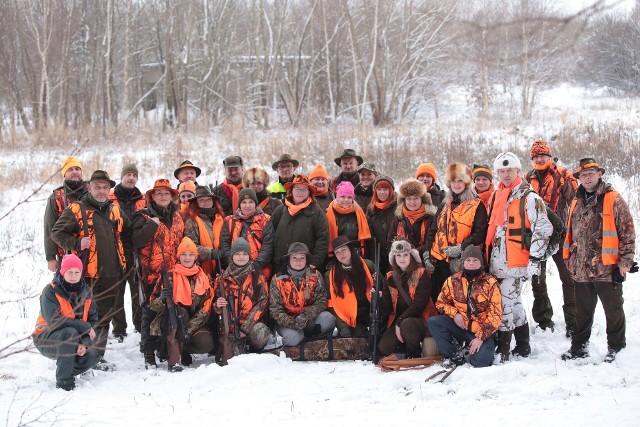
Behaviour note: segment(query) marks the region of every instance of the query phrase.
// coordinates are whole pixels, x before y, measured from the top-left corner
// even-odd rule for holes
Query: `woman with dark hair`
[[[330,298],[328,304],[336,318],[336,324],[340,337],[364,337],[368,335],[369,314],[371,299],[371,291],[373,284],[373,264],[369,261],[362,258],[358,253],[352,242],[345,236],[339,236],[332,241],[333,252],[335,260],[326,274],[326,281],[329,287]]]
[[[388,255],[388,250],[389,244],[388,240],[389,231],[394,220],[397,203],[393,180],[387,176],[379,176],[376,180],[373,186],[373,196],[367,210],[366,215],[371,233],[373,238],[368,241],[367,255],[375,254],[375,243],[380,244],[380,271],[385,273],[389,270]]]
[[[437,313],[434,305],[430,298],[431,290],[430,274],[421,264],[418,251],[414,249],[409,241],[403,239],[392,242],[389,258],[392,269],[387,275],[382,294],[382,318],[386,319],[388,312],[387,329],[382,335],[377,349],[384,355],[399,352],[405,352],[408,358],[420,357],[422,352],[422,345],[424,338],[430,336],[426,327],[426,320]]]

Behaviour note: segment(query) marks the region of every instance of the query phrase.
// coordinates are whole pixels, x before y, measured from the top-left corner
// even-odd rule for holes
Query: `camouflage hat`
[[[359,172],[363,170],[368,170],[372,172],[373,174],[377,176],[378,174],[378,172],[374,163],[368,162],[364,162],[357,168],[357,172]]]
[[[573,173],[573,175],[577,180],[579,175],[582,171],[583,171],[587,169],[594,168],[601,172],[604,174],[606,170],[598,165],[598,164],[594,158],[582,158],[584,159],[580,159],[579,167],[578,167],[577,171]]]

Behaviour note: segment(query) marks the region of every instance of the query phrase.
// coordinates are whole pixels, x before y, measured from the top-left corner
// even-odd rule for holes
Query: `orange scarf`
[[[427,215],[427,213],[425,205],[421,205],[417,210],[413,211],[409,211],[406,207],[407,206],[403,204],[402,209],[403,214],[409,221],[412,226],[417,220],[418,220],[422,218]]]
[[[374,199],[373,203],[372,203],[374,207],[380,210],[385,210],[396,200],[395,198],[395,194],[391,194],[388,199],[384,202],[379,202]]]
[[[223,182],[223,187],[226,186],[227,191],[224,192],[231,198],[232,204],[232,212],[234,212],[238,209],[239,203],[238,196],[239,198],[239,192],[243,187],[242,181],[238,184],[234,184],[230,182],[225,178]]]
[[[332,201],[327,210],[326,214],[329,230],[329,251],[332,251],[332,246],[331,242],[338,236],[338,223],[334,212],[345,215],[350,214],[355,212],[357,221],[358,231],[358,239],[361,243],[371,238],[371,235],[365,213],[361,208],[354,205],[350,208],[345,209],[339,206],[336,201]]]
[[[324,190],[320,190],[318,189],[314,186],[311,187],[312,193],[315,197],[320,196],[327,194],[329,190],[328,185]]]
[[[264,211],[264,210],[267,206],[270,200],[270,198],[268,195],[263,201],[259,203],[259,207]]]
[[[551,164],[552,159],[548,159],[544,164],[540,165],[534,162],[532,162],[532,165],[534,169],[540,171],[547,170]]]
[[[199,266],[195,265],[189,268],[186,267],[181,264],[176,264],[173,273],[173,293],[174,303],[178,304],[179,303],[185,306],[190,307],[192,303],[192,292],[200,296],[204,294],[210,286],[208,277],[204,271]],[[195,283],[194,288],[192,291],[189,278],[189,277],[195,276]]]
[[[485,242],[486,246],[488,247],[493,244],[497,227],[504,225],[505,221],[504,215],[507,201],[513,189],[517,186],[521,184],[522,180],[519,175],[508,188],[501,182],[495,193],[495,197],[490,207],[491,215],[489,222],[489,226]]]
[[[335,289],[339,285],[335,283],[335,270],[341,266],[337,262],[330,271],[329,277],[330,283],[329,282],[330,294],[329,307],[332,307],[337,315],[341,319],[351,327],[355,327],[357,316],[357,301],[355,291],[349,292],[347,283],[345,282],[338,284],[343,287],[343,298],[339,298],[336,294]],[[367,298],[371,303],[371,291],[373,283],[373,279],[365,262],[362,258],[359,258],[365,272],[367,286],[366,293]]]
[[[302,210],[310,205],[312,201],[312,200],[310,196],[307,200],[297,205],[293,204],[287,197],[284,202],[290,214],[293,218],[295,216]]]
[[[220,214],[215,216],[212,226],[212,232],[210,234],[204,221],[199,217],[195,217],[195,221],[198,227],[199,235],[199,242],[195,242],[199,245],[215,249],[219,249],[219,241],[220,235],[224,221]],[[210,260],[202,263],[202,267],[207,274],[213,274],[216,269],[216,261]]]

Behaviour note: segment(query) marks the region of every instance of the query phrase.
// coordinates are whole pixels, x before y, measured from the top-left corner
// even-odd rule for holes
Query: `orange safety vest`
[[[63,297],[57,293],[54,292],[55,296],[59,303],[60,307],[60,312],[62,316],[72,319],[76,318],[73,308],[68,300]],[[41,312],[37,318],[35,330],[33,331],[32,335],[36,335],[41,333],[45,331],[48,325]],[[92,302],[92,298],[86,298],[84,302],[82,320],[86,322],[88,320],[88,316]],[[48,285],[55,289],[55,284],[56,283],[52,282]]]
[[[399,292],[396,288],[389,286],[388,288],[391,296],[391,300],[393,308],[388,320],[387,327],[390,327],[395,319],[396,314],[396,310]],[[426,320],[430,317],[438,314],[434,304],[431,298],[428,298],[428,302],[427,305],[422,313],[422,317]],[[412,300],[415,298],[415,294],[417,286],[417,282],[415,286],[409,286],[409,295]],[[421,277],[424,272],[425,268],[421,267],[416,269],[417,275],[416,277]],[[393,282],[393,272],[387,272],[387,281]]]
[[[506,246],[507,262],[508,268],[527,267],[529,260],[529,250],[523,247],[522,240],[522,221],[524,221],[526,229],[530,229],[531,225],[525,208],[523,219],[520,214],[520,198],[511,201],[507,209]]]
[[[81,231],[77,237],[90,237],[91,241],[85,277],[98,278],[98,258],[96,250],[95,232],[93,222],[94,210],[90,209],[86,209],[87,225],[89,235],[85,236],[84,231],[84,223],[80,203],[76,202],[69,206],[79,225]],[[126,272],[126,260],[120,236],[123,226],[123,220],[119,206],[112,206],[109,214],[109,218],[115,225],[115,230],[114,235],[116,242],[117,254],[122,270]],[[82,252],[73,251],[77,256]]]
[[[139,261],[142,268],[144,281],[147,286],[154,285],[160,277],[163,266],[163,262],[161,246],[164,246],[164,252],[165,256],[164,261],[167,267],[167,271],[173,271],[176,261],[176,252],[184,234],[184,223],[180,215],[177,212],[172,219],[172,225],[170,230],[161,220],[153,237],[139,252]],[[147,220],[150,218],[146,210],[142,214]]]
[[[285,309],[287,313],[297,315],[301,313],[304,307],[312,304],[318,283],[318,276],[317,272],[309,274],[309,282],[306,281],[306,273],[303,279],[299,290],[290,275],[282,275],[276,277],[276,285],[282,297]]]
[[[617,265],[619,258],[619,240],[615,223],[614,212],[614,204],[618,193],[615,191],[611,191],[604,194],[602,217],[602,249],[601,254],[603,265]],[[567,230],[563,247],[563,259],[570,259],[570,249],[572,242],[572,216],[578,201],[575,197],[571,204],[568,217]]]
[[[69,206],[72,203],[67,196],[66,198],[64,186],[54,190],[53,194],[57,209],[57,218],[59,218],[63,212],[65,208]],[[58,246],[58,255],[61,259],[65,254],[65,250]]]
[[[436,259],[449,261],[449,258],[443,253],[444,248],[459,244],[465,239],[471,235],[472,227],[477,209],[481,202],[478,198],[460,203],[455,209],[451,210],[451,200],[449,200],[441,212],[437,219],[437,230],[434,242],[431,249],[431,255]]]
[[[264,228],[269,221],[271,217],[264,213],[259,214],[257,212],[254,216],[252,221],[246,234],[250,249],[250,260],[256,260],[263,245],[262,243]],[[243,225],[241,221],[233,216],[228,216],[225,220],[225,222],[231,237],[231,245],[241,234]],[[271,275],[271,267],[270,264],[264,267],[262,272],[267,279],[270,279]]]
[[[335,282],[335,269],[338,268],[337,262],[331,269],[329,275],[329,280],[330,298],[328,306],[333,308],[339,318],[352,328],[356,326],[357,312],[357,301],[355,291],[349,292],[347,281],[341,283],[343,294],[342,298],[338,297],[335,290],[339,286]],[[361,257],[359,262],[362,262],[365,273],[365,277],[367,285],[366,292],[367,299],[371,302],[371,290],[373,286],[373,279],[365,262]]]
[[[192,219],[197,223],[199,234],[199,242],[194,242],[200,245],[218,250],[221,231],[224,221],[221,215],[216,214],[212,224],[211,230],[208,229],[207,225],[201,217],[197,216]],[[216,260],[202,261],[202,268],[207,275],[212,275],[216,272],[217,264]]]

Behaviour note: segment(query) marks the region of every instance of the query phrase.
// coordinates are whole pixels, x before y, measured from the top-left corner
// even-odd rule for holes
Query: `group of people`
[[[72,156],[62,162],[63,185],[52,192],[44,215],[46,260],[54,278],[43,290],[41,312],[32,338],[43,355],[57,360],[56,386],[68,390],[75,386],[74,376],[90,368],[111,369],[104,357],[111,323],[114,338],[121,341],[127,336],[124,294],[127,281],[130,289],[133,327],[141,335],[140,348],[147,367],[157,367],[157,358],[167,361],[168,369],[176,373],[192,363],[192,354],[211,354],[222,364],[226,363],[224,337],[233,336],[245,350],[260,352],[332,335],[338,338],[368,338],[374,321],[381,332],[374,352],[379,355],[402,354],[409,359],[439,353],[454,365],[468,362],[477,367],[492,365],[495,353],[503,363],[512,355],[527,357],[531,352],[528,320],[521,296],[524,282],[531,280],[534,298],[532,318],[542,330],[556,330],[546,284],[546,259],[553,258],[563,285],[565,331],[572,344],[562,359],[586,357],[596,303],[599,297],[606,313],[609,363],[626,344],[622,286],[627,273],[634,272],[635,230],[626,202],[602,177],[605,171],[592,157],[581,160],[574,174],[557,164],[546,141],[537,139],[531,146],[532,170],[524,175],[519,157],[509,152],[498,154],[492,166],[451,163],[444,169],[444,190],[439,187],[435,164],[420,163],[413,178],[398,185],[351,149],[346,149],[334,160],[342,172],[330,179],[324,166],[318,163],[307,176],[297,172],[299,161],[284,153],[271,167],[279,175],[274,183],[262,167],[245,168],[242,157],[232,155],[223,160],[226,176],[219,186],[198,184],[201,169],[187,159],[174,171],[177,184],[160,177],[145,194],[137,188],[137,165],[124,165],[118,185],[102,170],[95,170],[85,182],[80,161]],[[380,303],[371,311],[372,301]]]

